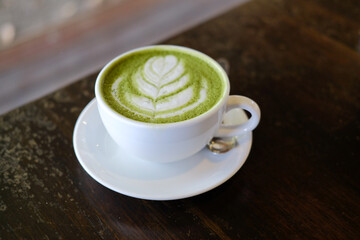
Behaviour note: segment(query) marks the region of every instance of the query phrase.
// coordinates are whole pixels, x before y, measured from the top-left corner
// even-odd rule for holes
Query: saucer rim
[[[158,201],[175,200],[183,199],[199,195],[209,191],[216,188],[224,183],[234,176],[240,169],[246,161],[250,153],[252,146],[252,132],[247,133],[248,137],[246,144],[248,148],[241,148],[244,153],[242,158],[238,160],[237,166],[233,170],[228,172],[224,178],[214,184],[209,184],[209,186],[197,190],[184,193],[168,195],[169,194],[154,194],[151,196],[148,194],[142,194],[137,191],[133,191],[121,189],[114,184],[105,180],[94,171],[86,165],[86,160],[79,151],[79,135],[78,133],[81,126],[82,121],[92,108],[97,108],[97,101],[95,97],[84,107],[82,111],[79,115],[76,122],[74,127],[73,138],[73,146],[75,154],[80,164],[87,174],[96,181],[107,188],[115,192],[122,194],[126,196],[147,200],[154,200]],[[219,154],[219,157],[224,157],[224,155]],[[239,146],[235,147],[239,149]],[[179,161],[186,160],[184,159]],[[192,156],[188,157],[191,158]]]

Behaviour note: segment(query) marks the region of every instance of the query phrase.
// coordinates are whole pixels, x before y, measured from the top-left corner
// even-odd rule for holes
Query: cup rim
[[[98,107],[102,108],[114,118],[123,122],[140,127],[146,127],[167,128],[171,126],[185,126],[197,123],[218,112],[219,110],[226,102],[230,92],[230,86],[229,79],[224,69],[220,66],[221,65],[208,55],[197,50],[182,46],[174,45],[161,44],[159,45],[149,45],[141,47],[136,48],[125,52],[121,54],[114,58],[105,65],[101,70],[96,79],[95,86],[95,96],[98,103]],[[176,122],[164,123],[155,123],[143,122],[129,118],[121,114],[114,110],[107,104],[102,95],[100,91],[100,85],[101,79],[107,69],[115,62],[121,58],[132,53],[144,50],[151,48],[162,48],[179,49],[201,55],[203,57],[207,59],[211,64],[214,67],[219,71],[222,76],[224,80],[225,86],[222,97],[212,108],[198,116],[185,120]]]

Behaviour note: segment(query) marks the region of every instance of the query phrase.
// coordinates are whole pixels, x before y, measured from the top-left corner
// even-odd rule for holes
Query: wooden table
[[[92,179],[80,165],[74,153],[72,139],[74,125],[81,111],[94,96],[94,84],[96,73],[54,93],[4,115],[0,116],[0,239],[360,239],[359,147],[360,137],[360,53],[360,1],[311,0],[254,0],[212,20],[169,39],[164,43],[188,46],[202,51],[216,59],[225,58],[230,64],[231,94],[243,94],[258,102],[262,110],[261,123],[253,133],[254,140],[250,155],[240,171],[224,184],[204,194],[182,200],[166,201],[151,201],[132,198],[109,190]]]

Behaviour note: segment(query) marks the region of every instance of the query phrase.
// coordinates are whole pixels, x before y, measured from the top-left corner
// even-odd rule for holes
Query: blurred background
[[[97,71],[111,59],[125,51],[136,47],[156,43],[226,11],[246,1],[245,0],[105,0],[0,0],[0,115],[17,107],[43,96],[80,78]]]

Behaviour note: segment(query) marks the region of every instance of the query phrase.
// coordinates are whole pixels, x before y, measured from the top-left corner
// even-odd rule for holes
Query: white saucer
[[[244,163],[250,151],[252,142],[252,132],[242,136],[238,139],[239,144],[233,149],[227,153],[218,155],[211,153],[208,149],[204,149],[191,157],[172,163],[157,163],[136,159],[121,151],[107,133],[102,123],[98,112],[96,99],[94,99],[84,108],[77,121],[75,126],[73,138],[74,149],[79,162],[88,174],[102,185],[112,190],[125,195],[137,198],[152,200],[171,200],[184,198],[194,196],[210,190],[220,185],[226,181],[236,173]],[[242,110],[237,110],[227,115],[224,122],[230,122],[234,123],[235,116],[242,121],[248,119]]]

